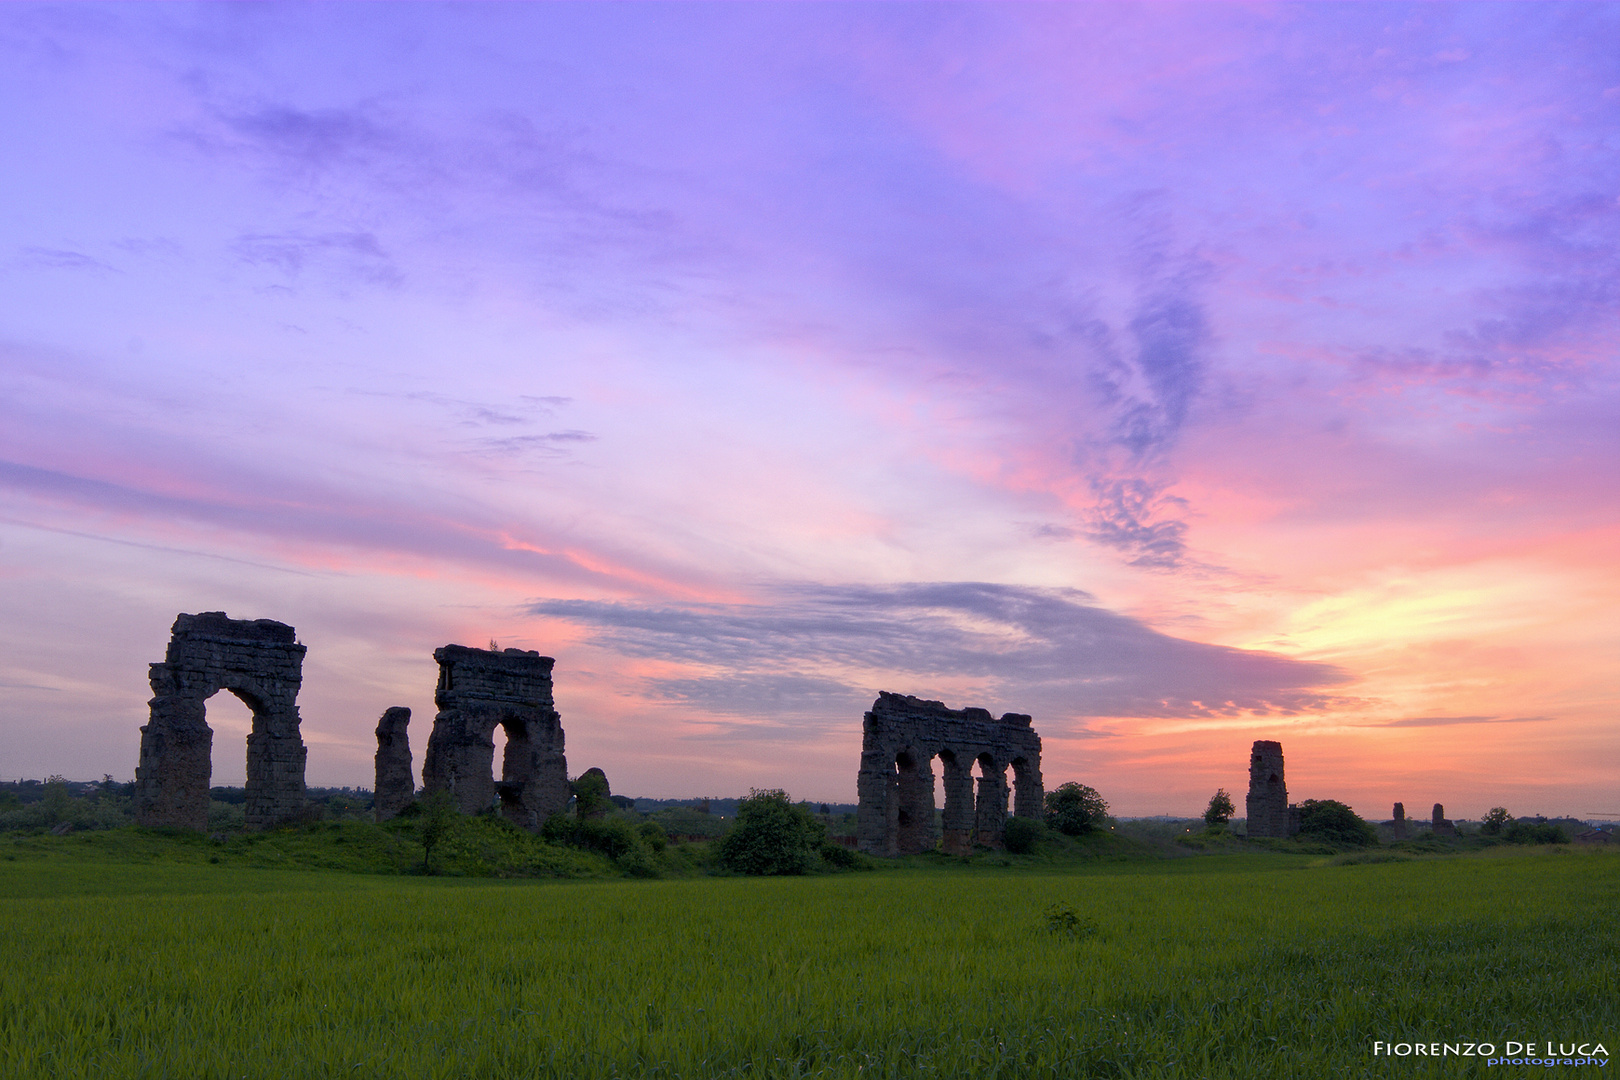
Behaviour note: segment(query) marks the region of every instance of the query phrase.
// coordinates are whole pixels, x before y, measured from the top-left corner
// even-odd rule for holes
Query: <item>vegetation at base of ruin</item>
[[[1356,814],[1351,807],[1339,801],[1307,799],[1298,805],[1300,837],[1348,847],[1366,847],[1378,844],[1378,835],[1376,829]]]
[[[1201,1077],[1219,1080],[1387,1075],[1373,1041],[1613,1041],[1620,1019],[1619,924],[1620,854],[1500,845],[1473,857],[1366,864],[1282,853],[1013,867],[990,875],[941,860],[878,874],[654,881],[518,881],[300,873],[201,863],[140,865],[66,856],[118,832],[0,839],[0,845],[45,845],[44,854],[0,862],[1,949],[8,977],[0,982],[0,1076],[37,1077],[447,1080],[461,1077],[622,1078]],[[1483,1059],[1401,1059],[1401,1076],[1440,1077],[1484,1067]]]
[[[1108,821],[1108,803],[1096,790],[1073,781],[1064,783],[1045,795],[1044,808],[1045,820],[1048,825],[1069,836],[1078,836],[1106,825]]]

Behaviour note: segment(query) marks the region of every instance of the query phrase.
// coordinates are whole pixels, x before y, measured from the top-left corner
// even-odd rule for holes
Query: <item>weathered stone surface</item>
[[[1407,822],[1404,809],[1404,804],[1400,802],[1395,802],[1393,808],[1392,835],[1396,838],[1404,838],[1408,835]]]
[[[523,827],[537,830],[549,815],[564,809],[571,795],[564,752],[564,733],[552,698],[553,659],[534,652],[509,648],[499,652],[449,645],[434,651],[441,670],[435,700],[439,709],[426,748],[422,777],[424,793],[446,788],[462,813],[476,813],[492,806],[498,793],[503,817]],[[498,725],[504,729],[507,740],[499,785],[493,779],[493,732]]]
[[[407,730],[411,714],[410,708],[395,706],[384,711],[375,732],[378,742],[375,760],[374,810],[376,820],[380,822],[393,818],[413,800],[415,792],[412,759]]]
[[[1432,834],[1436,836],[1458,836],[1454,823],[1445,818],[1443,805],[1437,802],[1433,807],[1431,823]]]
[[[1040,763],[1041,741],[1028,715],[1008,713],[997,720],[984,708],[948,709],[940,702],[883,692],[864,717],[862,758],[858,779],[857,839],[860,851],[887,856],[922,852],[935,847],[933,759],[939,758],[944,785],[943,848],[947,853],[966,853],[976,842],[999,847],[1007,813],[1008,787],[1005,770],[1012,767],[1016,781],[1014,816],[1040,819],[1044,802]],[[981,766],[975,799],[974,762]]]
[[[1247,835],[1253,837],[1287,837],[1297,831],[1297,812],[1291,815],[1285,780],[1283,753],[1279,741],[1258,740],[1253,743],[1250,762],[1250,782],[1246,801]]]
[[[305,651],[291,626],[270,620],[233,620],[221,611],[177,616],[164,662],[150,665],[150,722],[141,728],[140,760],[136,772],[135,817],[140,825],[205,829],[207,820],[213,732],[205,722],[205,700],[223,688],[238,696],[252,712],[252,729],[247,741],[246,824],[261,827],[298,819],[305,809],[305,747],[301,739],[297,697]]]

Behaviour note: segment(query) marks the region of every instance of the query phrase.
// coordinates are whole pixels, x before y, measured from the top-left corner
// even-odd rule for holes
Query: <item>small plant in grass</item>
[[[1070,905],[1061,903],[1055,903],[1046,909],[1044,916],[1046,928],[1052,934],[1073,939],[1078,939],[1095,936],[1100,932],[1100,926],[1094,918],[1081,914]]]

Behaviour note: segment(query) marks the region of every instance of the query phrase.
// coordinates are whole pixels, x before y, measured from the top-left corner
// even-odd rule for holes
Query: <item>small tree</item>
[[[572,791],[575,797],[576,816],[581,820],[603,816],[615,809],[610,796],[610,787],[605,773],[599,768],[590,768],[571,784]]]
[[[1481,832],[1486,835],[1498,836],[1513,822],[1513,818],[1507,809],[1503,807],[1494,807],[1485,814],[1481,822]]]
[[[1375,828],[1354,813],[1351,807],[1335,800],[1306,800],[1299,805],[1300,835],[1311,836],[1334,843],[1359,847],[1377,844],[1377,834]]]
[[[726,869],[753,875],[791,875],[804,873],[814,864],[827,830],[803,805],[795,805],[784,791],[752,789],[748,797],[739,803],[734,824],[717,846],[719,861]]]
[[[1219,825],[1223,826],[1229,822],[1236,809],[1230,795],[1223,788],[1219,788],[1210,800],[1203,817],[1207,826],[1213,827]]]
[[[1107,820],[1108,804],[1094,788],[1074,782],[1066,782],[1045,796],[1045,820],[1049,825],[1070,836],[1078,836],[1097,828]]]
[[[420,839],[424,849],[423,873],[432,874],[430,859],[432,851],[448,833],[455,819],[457,811],[449,791],[441,788],[426,796],[421,802],[421,828]]]

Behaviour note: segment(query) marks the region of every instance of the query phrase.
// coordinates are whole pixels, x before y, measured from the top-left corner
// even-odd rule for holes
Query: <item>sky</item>
[[[1339,798],[1370,818],[1485,812],[1620,815],[1620,4],[273,4],[0,6],[0,777],[132,778],[156,660],[180,611],[292,623],[308,650],[300,701],[310,784],[370,786],[377,717],[408,705],[417,768],[432,720],[436,646],[496,642],[552,655],[571,774],[601,766],[618,794],[682,798],[781,787],[798,799],[854,801],[861,717],[880,689],[1035,717],[1047,783],[1089,783],[1122,815],[1199,814],[1218,786],[1242,799],[1253,740],[1282,741],[1291,798]],[[226,693],[209,700],[216,784],[242,783],[248,710]]]

